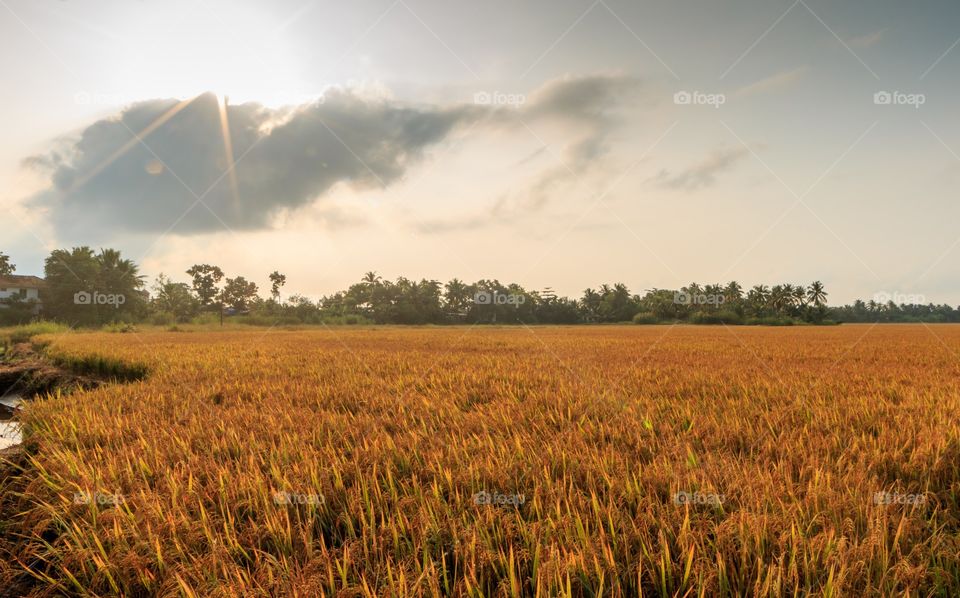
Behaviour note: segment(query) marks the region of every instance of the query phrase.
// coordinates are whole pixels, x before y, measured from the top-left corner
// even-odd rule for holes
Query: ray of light
[[[64,193],[68,194],[83,186],[129,150],[147,136],[199,97],[195,96],[181,101],[156,119],[131,139],[98,165],[83,176],[77,179]]]
[[[221,128],[228,171],[228,175],[234,204],[234,215],[239,217],[240,206],[239,189],[236,175],[233,149],[227,111],[227,101],[226,97],[222,95],[217,95]]]

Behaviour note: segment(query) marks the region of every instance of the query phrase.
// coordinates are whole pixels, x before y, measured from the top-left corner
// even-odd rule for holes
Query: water
[[[19,422],[7,420],[0,420],[0,450],[20,443],[22,439]],[[21,403],[20,397],[16,395],[8,395],[0,398],[0,403],[8,407],[14,408]],[[1,413],[7,413],[4,409]]]

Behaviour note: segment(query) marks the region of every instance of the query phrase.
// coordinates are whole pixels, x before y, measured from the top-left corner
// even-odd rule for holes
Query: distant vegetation
[[[637,295],[621,282],[586,289],[577,300],[559,296],[551,289],[529,290],[518,284],[483,279],[470,284],[455,278],[444,284],[436,280],[398,278],[391,282],[370,271],[349,288],[315,300],[296,294],[280,297],[288,278],[277,270],[268,275],[272,285],[265,298],[256,284],[241,276],[230,277],[217,265],[197,264],[186,270],[187,281],[177,281],[161,273],[148,289],[136,263],[123,258],[118,250],[81,248],[54,250],[45,262],[46,287],[41,291],[42,317],[80,326],[144,323],[170,326],[183,323],[214,324],[226,320],[255,325],[336,324],[575,324],[631,322],[639,324],[681,323],[785,325],[848,322],[960,322],[960,310],[947,305],[911,305],[857,300],[852,306],[828,307],[825,287],[818,281],[807,284],[756,285],[747,289],[734,280],[724,285],[691,283],[679,289],[651,289]],[[21,323],[36,319],[31,302],[14,297],[1,300],[0,325]],[[0,253],[0,272],[10,274],[16,269],[7,256]]]

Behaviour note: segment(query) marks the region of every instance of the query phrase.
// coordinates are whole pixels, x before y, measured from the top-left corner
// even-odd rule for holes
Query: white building
[[[27,301],[31,301],[35,302],[34,313],[39,313],[40,309],[40,290],[46,282],[42,279],[34,276],[8,275],[10,276],[0,276],[0,308],[6,307],[4,299]]]

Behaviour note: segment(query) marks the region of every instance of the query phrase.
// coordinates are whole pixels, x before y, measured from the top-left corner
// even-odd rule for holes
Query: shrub
[[[136,327],[130,323],[120,322],[116,322],[107,325],[103,327],[104,332],[119,333],[132,333],[137,331]]]
[[[694,324],[706,324],[713,325],[718,324],[739,325],[743,323],[742,318],[735,312],[728,310],[723,310],[716,312],[696,312],[690,317],[690,322]]]
[[[651,312],[640,312],[635,314],[632,320],[634,324],[648,325],[652,324],[656,324],[660,322],[656,315]]]
[[[52,321],[39,321],[37,322],[0,330],[0,344],[15,344],[27,341],[34,336],[44,334],[61,334],[69,331],[70,327],[60,323]]]
[[[168,326],[173,324],[176,322],[176,318],[173,313],[167,312],[157,312],[151,316],[150,321],[152,324],[160,326]]]

